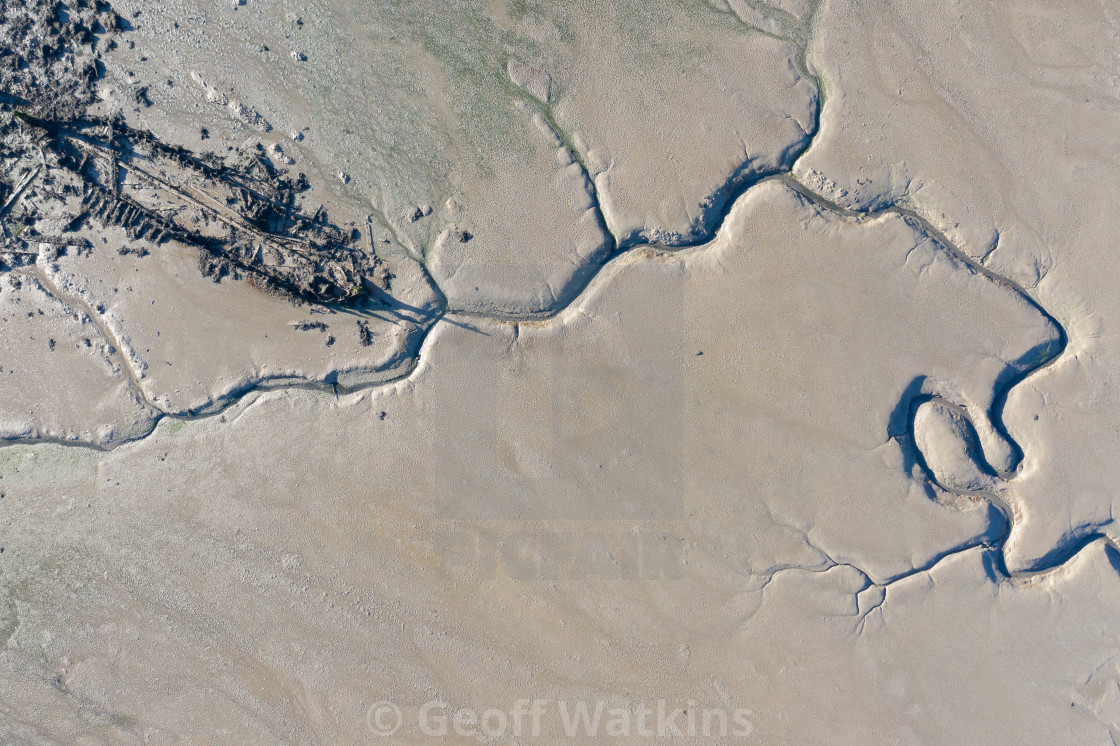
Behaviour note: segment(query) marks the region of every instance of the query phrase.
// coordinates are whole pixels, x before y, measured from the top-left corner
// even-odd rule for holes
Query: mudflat
[[[1114,217],[1120,201],[1120,11],[1104,2],[940,5],[799,0],[268,2],[0,0],[0,739],[7,743],[514,743],[683,741],[701,743],[1114,743],[1120,736],[1120,534],[1116,522],[1120,402]]]

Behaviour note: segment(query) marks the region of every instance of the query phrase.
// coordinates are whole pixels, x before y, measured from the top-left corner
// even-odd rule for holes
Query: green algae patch
[[[42,486],[46,484],[67,484],[92,474],[103,453],[94,449],[53,444],[38,444],[34,445],[15,445],[0,449],[0,492],[11,486]]]

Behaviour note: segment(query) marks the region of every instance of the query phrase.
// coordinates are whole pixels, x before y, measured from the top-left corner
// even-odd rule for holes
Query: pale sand
[[[213,285],[173,243],[139,259],[108,249],[43,259],[0,293],[15,322],[2,351],[5,438],[70,440],[113,450],[24,442],[0,449],[0,733],[13,742],[380,742],[370,706],[389,699],[403,714],[397,742],[422,742],[419,708],[512,714],[523,697],[547,700],[540,742],[564,736],[559,702],[602,703],[629,724],[646,706],[736,712],[761,743],[1108,743],[1120,738],[1120,562],[1115,545],[1117,419],[1113,215],[1117,199],[1117,12],[1107,5],[956,6],[718,2],[532,6],[323,3],[312,8],[248,2],[145,4],[102,81],[103,109],[119,108],[137,85],[151,83],[152,108],[125,106],[127,120],[194,148],[204,125],[218,150],[251,137],[282,145],[339,222],[374,220],[374,240],[394,266],[396,307],[367,316],[375,343],[361,345],[354,316],[295,307],[231,280]],[[639,732],[610,739],[602,724],[596,741],[648,743]],[[323,320],[329,329],[298,331],[291,322]],[[518,742],[511,721],[492,742]]]

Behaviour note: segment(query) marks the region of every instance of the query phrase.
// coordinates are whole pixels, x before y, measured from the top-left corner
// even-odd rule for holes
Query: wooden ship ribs
[[[152,213],[144,207],[121,195],[114,194],[98,185],[90,183],[86,185],[86,192],[82,201],[82,206],[90,216],[106,225],[114,225],[124,228],[131,239],[145,239],[158,244],[171,239],[186,239],[182,231],[170,221]]]
[[[352,245],[353,236],[319,219],[321,210],[313,217],[302,216],[294,207],[295,187],[264,159],[250,153],[244,165],[228,166],[213,155],[200,155],[158,142],[151,134],[126,127],[120,123],[97,119],[60,123],[24,116],[20,119],[52,136],[44,145],[60,149],[60,162],[68,163],[81,182],[83,217],[123,228],[131,239],[144,239],[158,244],[173,240],[198,248],[201,271],[216,280],[226,275],[243,276],[259,288],[295,299],[324,303],[346,303],[366,294],[367,284],[378,282],[380,259]]]

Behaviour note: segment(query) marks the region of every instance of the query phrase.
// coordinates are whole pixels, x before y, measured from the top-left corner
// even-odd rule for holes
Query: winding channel
[[[707,216],[703,223],[710,226],[699,241],[674,245],[628,242],[623,248],[609,231],[610,251],[606,260],[591,267],[584,277],[564,294],[567,298],[541,314],[513,316],[449,308],[446,295],[429,273],[428,279],[442,301],[440,308],[420,323],[420,333],[405,353],[410,363],[384,380],[346,387],[311,381],[258,382],[223,399],[204,413],[174,415],[164,412],[145,394],[139,377],[116,336],[97,312],[83,299],[60,289],[38,266],[25,268],[16,272],[36,277],[50,294],[88,316],[116,352],[134,390],[154,414],[152,430],[136,439],[100,444],[46,437],[9,439],[0,446],[52,444],[106,451],[148,438],[162,419],[190,421],[219,415],[251,392],[274,389],[298,389],[345,394],[386,387],[410,377],[420,364],[428,337],[438,324],[479,319],[508,324],[543,321],[555,317],[577,302],[603,270],[633,252],[673,253],[710,244],[722,228],[734,205],[752,189],[769,181],[779,180],[816,208],[846,220],[866,220],[885,215],[897,215],[930,237],[940,248],[973,271],[1018,294],[1059,330],[1059,339],[1045,357],[997,386],[988,419],[998,435],[1017,452],[1014,459],[1017,463],[1023,451],[1006,430],[1002,415],[1010,390],[1053,365],[1066,350],[1069,340],[1066,328],[1021,285],[988,269],[959,248],[931,223],[913,210],[893,205],[877,210],[855,211],[828,200],[807,187],[792,172],[797,161],[812,148],[820,134],[823,87],[817,76],[806,73],[802,51],[798,61],[803,73],[816,84],[818,92],[812,132],[785,169],[738,182],[735,176],[719,191],[727,196],[716,214]],[[1120,547],[1101,532],[1088,533],[1065,546],[1056,547],[1041,566],[1029,571],[1010,571],[1005,563],[1004,546],[1013,529],[1015,517],[1008,503],[994,493],[961,493],[939,484],[914,442],[914,414],[919,404],[941,397],[908,391],[897,407],[908,413],[907,427],[902,446],[912,452],[927,481],[948,493],[983,499],[1001,516],[1002,526],[998,537],[982,537],[965,545],[946,550],[925,563],[883,583],[875,583],[861,568],[835,561],[811,572],[824,572],[838,566],[851,567],[864,575],[870,585],[886,589],[892,584],[930,570],[950,556],[981,547],[986,550],[993,576],[1022,579],[1057,570],[1088,546],[1102,540],[1115,556],[1112,563],[1120,569]],[[606,224],[595,182],[590,178],[583,158],[559,129],[555,130],[583,169],[591,191],[592,205],[602,226]],[[999,477],[1011,479],[1013,475],[997,474],[986,461],[977,465]],[[882,600],[861,616],[881,606]],[[772,575],[797,568],[785,568]]]

